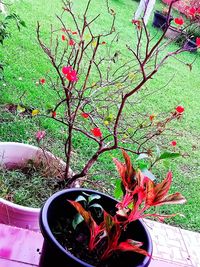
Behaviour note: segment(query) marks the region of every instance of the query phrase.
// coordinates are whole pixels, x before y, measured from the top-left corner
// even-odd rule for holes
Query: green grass
[[[10,23],[9,28],[12,34],[10,38],[6,40],[4,46],[0,48],[0,58],[5,64],[4,72],[5,80],[0,83],[1,92],[0,137],[0,141],[16,141],[35,144],[35,133],[39,128],[47,131],[46,145],[53,153],[64,158],[63,146],[66,129],[49,119],[22,117],[16,114],[12,115],[4,110],[3,103],[15,103],[19,104],[22,100],[25,105],[41,109],[44,102],[46,107],[53,105],[54,96],[49,89],[48,83],[43,86],[36,86],[36,81],[45,76],[48,72],[52,73],[52,67],[38,45],[35,32],[37,21],[40,21],[42,28],[42,36],[47,41],[51,24],[59,26],[54,14],[60,14],[62,3],[58,0],[49,2],[42,0],[33,1],[28,0],[14,2],[10,9],[18,14],[26,23],[27,27],[18,32],[15,26]],[[179,135],[166,135],[162,138],[166,144],[175,138],[178,144],[176,150],[182,152],[184,156],[170,162],[170,166],[174,175],[174,182],[173,191],[181,191],[188,200],[187,205],[170,207],[170,212],[182,212],[186,218],[178,217],[169,222],[187,229],[193,229],[199,231],[200,227],[199,203],[200,199],[200,166],[199,162],[200,152],[200,143],[199,139],[200,125],[199,121],[200,77],[199,73],[200,65],[200,54],[187,52],[179,56],[180,61],[171,58],[168,62],[150,82],[148,91],[145,90],[137,96],[140,100],[146,93],[147,95],[140,104],[135,107],[147,114],[163,112],[168,112],[179,104],[185,107],[184,117],[173,125]],[[116,29],[120,35],[120,42],[114,48],[121,53],[119,57],[128,57],[125,47],[126,43],[134,45],[135,40],[133,27],[130,22],[133,11],[137,8],[138,2],[127,0],[110,0],[111,6],[116,12]],[[106,154],[99,158],[99,163],[92,168],[91,174],[96,180],[103,179],[113,184],[115,174],[111,156],[119,156],[119,152],[106,153]],[[93,143],[80,135],[75,135],[74,158],[72,169],[80,170],[86,160],[91,153],[93,148]],[[110,19],[102,12],[100,20],[94,28],[98,31],[103,31],[106,25],[110,24]],[[154,170],[159,177],[163,177],[169,168],[163,163],[159,163]],[[105,8],[104,1],[96,1],[90,13],[97,14]],[[81,13],[86,1],[77,0],[73,2],[78,13]],[[188,66],[181,63],[181,61],[191,62],[195,61],[191,72]],[[152,35],[156,33],[150,22],[148,27]],[[177,44],[172,44],[168,47],[170,51],[177,48]],[[173,77],[171,83],[159,91],[166,83],[166,82]],[[148,94],[150,90],[158,91],[154,94]],[[157,3],[157,8],[161,8],[161,3]],[[169,212],[169,206],[165,210]]]

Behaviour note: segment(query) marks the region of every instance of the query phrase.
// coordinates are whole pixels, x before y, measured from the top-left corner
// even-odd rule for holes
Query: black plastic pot
[[[84,192],[88,194],[97,194],[101,196],[101,197],[98,201],[101,206],[108,212],[110,210],[114,210],[117,203],[117,201],[113,198],[97,191],[80,188],[76,188],[72,189],[67,189],[56,193],[49,198],[41,210],[40,217],[40,225],[41,231],[44,237],[44,242],[41,255],[39,267],[82,267],[80,266],[89,267],[95,267],[79,259],[73,255],[62,246],[56,239],[52,231],[56,223],[57,219],[61,216],[74,216],[76,210],[67,201],[67,199],[75,200],[80,194]],[[149,254],[152,255],[152,241],[147,229],[142,221],[138,220],[128,225],[126,233],[126,238],[134,239],[140,241],[144,242],[143,248],[148,251]],[[137,253],[128,252],[124,252],[120,254],[120,260],[116,261],[113,266],[117,267],[146,267],[149,265],[151,258]]]
[[[164,30],[166,26],[167,20],[167,16],[160,12],[161,11],[156,10],[154,13],[153,26],[157,28],[163,29]],[[173,18],[171,15],[169,21],[170,23],[173,19]]]
[[[187,50],[188,51],[192,52],[196,52],[197,50],[197,46],[195,40],[189,39],[188,38],[184,44],[183,48]]]

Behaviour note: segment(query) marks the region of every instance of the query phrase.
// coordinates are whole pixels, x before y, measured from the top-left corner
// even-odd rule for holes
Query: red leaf
[[[139,247],[143,244],[140,242],[139,242],[132,240],[129,239],[125,241],[120,243],[117,248],[118,250],[125,251],[130,251],[145,255],[146,256],[152,257],[151,256],[147,251]]]
[[[186,201],[186,199],[178,192],[175,193],[167,196],[156,206],[167,204],[184,204]]]
[[[123,150],[122,149],[123,156],[125,160],[125,163],[126,164],[122,163],[116,159],[113,159],[119,173],[121,177],[123,185],[124,185],[125,189],[133,190],[135,186],[136,182],[135,180],[136,172],[133,167],[131,163],[131,160],[128,154]]]
[[[96,237],[98,236],[104,231],[103,224],[102,224],[98,226],[92,217],[91,213],[85,210],[80,203],[75,201],[69,200],[70,204],[74,206],[74,207],[77,211],[84,219],[90,231],[90,239],[88,247],[90,251],[94,249],[100,240],[99,237],[96,242]]]
[[[170,172],[168,172],[167,177],[160,183],[155,186],[155,195],[154,204],[152,205],[157,205],[158,203],[162,201],[167,194],[170,188],[172,180],[172,173]]]

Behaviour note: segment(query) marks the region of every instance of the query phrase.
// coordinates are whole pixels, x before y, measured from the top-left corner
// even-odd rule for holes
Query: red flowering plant
[[[95,250],[101,249],[100,261],[104,261],[117,251],[130,251],[142,254],[151,257],[142,247],[143,243],[138,241],[139,240],[125,239],[121,238],[128,225],[134,221],[143,218],[152,217],[156,218],[160,221],[174,216],[178,214],[159,214],[155,212],[149,212],[149,208],[170,204],[182,204],[186,202],[186,200],[179,192],[168,194],[172,181],[172,173],[169,172],[164,180],[157,184],[147,177],[142,174],[140,170],[136,169],[132,166],[130,158],[126,152],[122,150],[125,163],[120,162],[118,159],[114,159],[118,171],[120,176],[122,185],[124,189],[124,194],[121,201],[118,202],[116,206],[116,211],[114,215],[109,214],[103,210],[102,213],[102,221],[99,223],[96,222],[91,211],[85,208],[83,204],[83,197],[78,197],[76,201],[68,200],[78,212],[78,216],[75,216],[75,221],[72,223],[75,230],[77,226],[84,221],[90,231],[90,236],[88,244],[88,251],[91,252]]]
[[[199,48],[199,43],[200,33],[198,29],[199,29],[200,17],[200,8],[198,7],[198,3],[196,6],[194,1],[189,1],[189,5],[185,3],[185,1],[181,0],[183,1],[174,1],[175,4],[176,2],[176,8],[182,13],[186,16],[182,15],[178,16],[179,17],[174,18],[174,22],[177,27],[179,28],[180,32],[182,32],[182,36],[177,36],[176,39],[180,39],[180,38],[188,41],[191,38],[194,43],[194,47],[191,48],[190,51],[196,51],[197,48]],[[187,45],[186,44],[183,48],[188,49]]]
[[[64,145],[66,160],[65,179],[67,186],[71,187],[76,180],[85,177],[102,154],[121,148],[134,154],[137,158],[142,154],[151,157],[156,150],[156,144],[166,149],[171,147],[170,143],[176,136],[170,137],[163,142],[160,137],[165,131],[171,132],[171,122],[182,118],[184,113],[184,106],[171,107],[168,113],[155,114],[138,108],[143,97],[137,93],[145,88],[146,96],[151,95],[154,91],[148,87],[149,83],[170,57],[176,57],[187,50],[183,48],[179,48],[174,51],[167,52],[163,56],[163,47],[168,45],[164,37],[166,30],[159,36],[153,37],[142,20],[129,22],[127,18],[127,25],[136,37],[136,41],[126,44],[124,53],[118,50],[119,34],[115,25],[117,16],[114,10],[110,8],[108,0],[105,0],[110,26],[104,25],[106,29],[95,27],[101,17],[101,13],[91,17],[90,12],[93,0],[88,0],[82,14],[77,14],[75,7],[71,1],[64,1],[62,16],[57,16],[61,26],[58,30],[52,28],[50,46],[41,39],[41,27],[39,22],[37,28],[37,38],[40,46],[51,62],[54,74],[49,71],[44,77],[46,92],[52,90],[50,96],[54,103],[48,116],[40,112],[39,116],[46,116],[59,123],[67,136]],[[69,172],[77,143],[77,137],[79,142],[89,149],[88,156],[82,157],[83,162],[73,174]],[[161,158],[174,157],[174,146],[173,151],[162,156],[157,156],[151,166]],[[172,5],[169,6],[168,17],[170,16]],[[72,24],[68,23],[67,18],[74,22]],[[192,64],[184,63],[191,68]]]

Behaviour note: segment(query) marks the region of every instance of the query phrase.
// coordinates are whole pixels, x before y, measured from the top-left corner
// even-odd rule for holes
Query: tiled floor
[[[154,246],[153,258],[149,267],[187,267],[200,267],[200,233],[197,233],[180,229],[175,227],[148,220],[145,220],[148,228],[151,234]],[[43,239],[40,233],[33,232],[31,231],[13,227],[0,224],[0,267],[23,267],[38,266],[39,258],[40,256],[38,251],[41,250]]]

